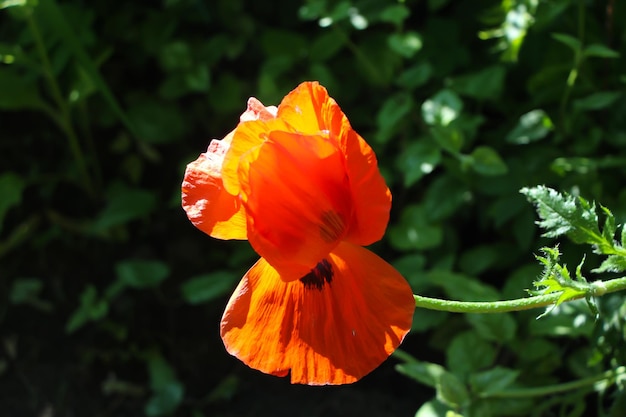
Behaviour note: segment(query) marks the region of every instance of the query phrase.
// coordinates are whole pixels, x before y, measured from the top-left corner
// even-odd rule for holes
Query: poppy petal
[[[354,131],[345,115],[337,103],[329,95],[326,89],[317,82],[304,82],[286,96],[280,104],[277,117],[281,118],[300,133],[317,133],[323,131],[331,132],[329,136],[336,139],[345,156],[347,174],[350,180],[352,194],[354,202],[354,216],[347,239],[355,244],[365,246],[380,240],[384,234],[389,218],[389,213],[391,206],[391,194],[378,169],[377,160],[372,148]]]
[[[233,139],[230,147],[224,158],[224,162],[222,166],[222,177],[225,189],[231,194],[236,195],[240,193],[240,186],[237,172],[240,161],[243,155],[260,145],[265,141],[272,130],[288,131],[293,131],[282,119],[269,119],[261,119],[241,122],[234,131]]]
[[[354,131],[350,127],[344,128],[340,136],[342,149],[345,153],[347,173],[350,179],[350,186],[354,208],[354,217],[346,240],[361,246],[367,246],[381,239],[385,232],[389,219],[389,214],[391,207],[391,193],[379,171],[376,157],[371,147]]]
[[[187,165],[182,186],[182,206],[191,222],[202,231],[215,238],[224,239],[247,239],[245,212],[239,198],[228,193],[223,186],[221,176],[221,168],[224,155],[232,138],[232,132],[223,140],[212,140],[206,153],[201,154],[197,159]]]
[[[246,111],[240,116],[240,122],[259,120],[266,121],[275,118],[277,113],[277,106],[264,106],[257,98],[252,97],[248,99]]]
[[[227,351],[251,367],[266,373],[281,376],[291,373],[291,382],[315,385],[352,383],[375,369],[397,348],[410,329],[415,306],[411,289],[402,276],[390,265],[368,250],[344,242],[311,272],[309,281],[303,280],[288,282],[283,281],[278,272],[262,258],[245,275],[229,301],[221,323],[221,335]]]
[[[345,172],[343,155],[334,142],[326,137],[274,131],[268,135],[268,140],[245,155],[239,163],[239,179],[241,186],[241,198],[246,210],[248,223],[248,238],[253,248],[288,280],[298,279],[307,273],[338,244],[345,234],[352,215],[352,203],[350,199],[349,186]]]

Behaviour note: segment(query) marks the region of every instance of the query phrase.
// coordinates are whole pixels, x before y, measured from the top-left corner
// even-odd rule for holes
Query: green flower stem
[[[434,310],[458,313],[499,313],[526,310],[543,307],[556,303],[562,295],[561,291],[548,294],[528,297],[505,301],[483,302],[467,302],[447,300],[414,295],[415,303],[416,307]],[[626,289],[626,277],[604,281],[597,281],[589,284],[589,290],[588,295],[596,297],[609,293],[620,291]],[[573,296],[565,301],[569,301],[585,297],[588,294],[582,293]]]
[[[32,14],[30,14],[27,19],[28,25],[34,39],[38,53],[40,57],[44,74],[48,82],[52,96],[58,107],[60,112],[59,117],[53,117],[64,132],[68,140],[70,149],[78,167],[79,173],[86,191],[93,197],[95,192],[78,138],[72,124],[70,110],[64,98],[53,72],[51,63],[38,27]]]
[[[598,382],[614,380],[626,376],[626,367],[621,366],[613,370],[609,370],[599,374],[578,380],[560,384],[550,385],[542,387],[524,388],[506,390],[487,393],[483,393],[479,396],[482,398],[524,398],[551,395],[575,390],[592,386]]]

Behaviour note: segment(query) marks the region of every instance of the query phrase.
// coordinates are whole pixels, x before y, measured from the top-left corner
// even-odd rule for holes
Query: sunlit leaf
[[[459,117],[459,115],[463,108],[463,103],[456,93],[450,90],[445,89],[440,91],[422,104],[422,116],[425,122],[430,125],[448,126],[453,121]]]
[[[547,114],[541,109],[533,110],[521,116],[517,125],[510,131],[506,137],[507,142],[515,144],[523,145],[543,139],[553,130],[553,125],[551,120]]]

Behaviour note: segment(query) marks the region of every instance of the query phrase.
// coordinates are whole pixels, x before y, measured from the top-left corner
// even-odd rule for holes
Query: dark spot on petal
[[[315,288],[321,291],[326,283],[330,284],[332,280],[333,276],[333,271],[332,266],[326,259],[322,259],[308,274],[299,279],[304,285],[306,289],[310,289]]]

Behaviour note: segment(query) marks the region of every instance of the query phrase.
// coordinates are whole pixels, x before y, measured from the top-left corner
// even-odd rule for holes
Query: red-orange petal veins
[[[391,203],[391,194],[378,169],[377,161],[373,150],[352,128],[347,118],[337,103],[328,94],[327,90],[316,82],[304,82],[286,96],[278,108],[277,117],[282,119],[296,131],[302,133],[328,132],[330,137],[336,140],[346,159],[346,169],[354,202],[354,215],[347,239],[357,245],[368,245],[382,239],[388,222]]]
[[[275,268],[285,280],[293,280],[302,277],[333,249],[344,236],[352,215],[352,203],[342,154],[334,142],[327,137],[272,131],[264,143],[245,154],[240,161],[238,174],[241,187],[241,198],[246,210],[248,225],[248,237],[253,248]]]
[[[201,230],[215,238],[224,239],[247,239],[245,212],[237,193],[229,193],[224,185],[222,171],[225,157],[232,144],[235,131],[231,131],[223,140],[212,140],[206,152],[201,155],[187,166],[182,186],[182,205],[192,223]],[[247,109],[240,117],[241,122],[258,120],[267,121],[275,118],[277,111],[275,106],[265,107],[258,99],[250,98],[247,104]]]
[[[223,186],[221,176],[221,168],[224,155],[228,147],[233,134],[229,134],[223,141],[213,140],[210,144],[206,153],[201,154],[198,159],[188,164],[182,185],[182,206],[191,222],[202,231],[215,238],[224,239],[247,239],[245,212],[239,198],[228,193]]]
[[[367,250],[347,243],[342,243],[304,279],[286,283],[263,258],[253,266],[243,278],[229,302],[221,322],[221,334],[227,350],[251,367],[266,373],[283,376],[291,372],[291,382],[316,385],[352,383],[376,368],[397,348],[411,327],[414,308],[414,301],[410,287],[400,274],[383,260]]]

